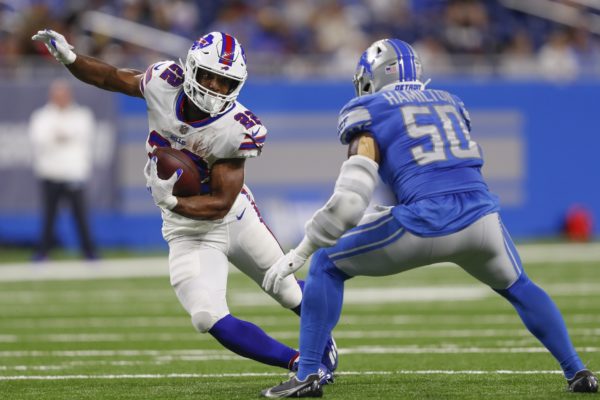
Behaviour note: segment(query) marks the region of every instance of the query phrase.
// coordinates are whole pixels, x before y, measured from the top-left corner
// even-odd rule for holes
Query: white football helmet
[[[422,65],[419,57],[415,51],[409,44],[398,39],[384,39],[375,42],[363,53],[357,66],[353,81],[355,87],[356,95],[360,96],[375,93],[393,84],[395,89],[405,90],[424,89],[426,84],[421,81]]]
[[[244,51],[241,45],[233,36],[220,32],[212,32],[203,36],[193,43],[186,57],[183,88],[186,94],[197,107],[213,116],[220,114],[226,111],[232,103],[236,100],[247,77],[246,59]],[[230,91],[226,94],[221,94],[211,90],[199,84],[197,77],[200,70],[205,70],[225,77],[231,80]]]

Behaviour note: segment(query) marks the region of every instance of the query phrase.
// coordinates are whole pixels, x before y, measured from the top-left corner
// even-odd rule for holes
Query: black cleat
[[[590,370],[584,369],[585,370],[578,371],[573,378],[568,380],[568,391],[572,392],[585,393],[594,393],[598,392],[598,379]]]
[[[319,380],[319,384],[322,386],[329,384],[334,384],[334,376],[333,371],[330,370],[326,365],[322,363],[318,370]],[[299,367],[300,357],[298,356],[292,361],[292,365],[290,368],[291,373],[297,373]],[[336,351],[337,353],[337,348]],[[336,358],[337,360],[337,355]]]
[[[315,373],[315,374],[308,375],[304,381],[298,380],[296,376],[292,376],[289,380],[278,385],[262,391],[261,396],[269,398],[286,398],[295,397],[299,398],[304,397],[322,397],[323,393],[320,383],[319,384],[320,379],[319,374]]]

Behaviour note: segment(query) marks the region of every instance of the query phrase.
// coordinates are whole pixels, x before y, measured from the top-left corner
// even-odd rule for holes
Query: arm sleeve
[[[354,135],[361,132],[371,132],[372,120],[371,115],[368,109],[362,105],[355,99],[346,105],[340,112],[338,120],[338,135],[342,144],[346,145],[350,143]]]

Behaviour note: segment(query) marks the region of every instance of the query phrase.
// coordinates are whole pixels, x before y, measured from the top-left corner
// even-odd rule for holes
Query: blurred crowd
[[[504,0],[174,0],[92,0],[83,2],[75,0],[0,0],[0,63],[5,70],[39,62],[39,56],[47,56],[44,47],[29,40],[34,31],[47,27],[63,33],[79,52],[95,56],[117,65],[143,69],[158,58],[184,57],[179,46],[149,46],[146,41],[134,39],[139,33],[134,24],[152,27],[191,40],[208,31],[225,31],[236,36],[244,46],[249,59],[249,71],[258,75],[284,75],[292,77],[321,76],[345,78],[353,70],[358,56],[374,40],[386,37],[397,37],[413,44],[423,59],[426,75],[433,76],[464,74],[501,75],[516,78],[543,77],[560,80],[600,74],[600,40],[587,23],[598,16],[598,10],[588,6],[595,3],[570,0],[540,0],[530,4],[554,3],[570,7],[571,20],[581,21],[581,26],[564,25],[547,19],[507,7]],[[133,23],[130,36],[115,38],[105,30],[100,32],[87,24],[90,13],[111,15]]]

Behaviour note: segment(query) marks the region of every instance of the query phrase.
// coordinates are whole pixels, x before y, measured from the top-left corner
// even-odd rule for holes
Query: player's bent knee
[[[207,333],[214,325],[218,320],[214,315],[209,312],[205,311],[201,311],[194,313],[191,317],[192,323],[194,327],[198,332],[203,333]]]
[[[522,291],[523,287],[532,283],[528,276],[523,271],[520,276],[505,289],[493,289],[498,293],[504,297],[510,300],[519,296]]]
[[[281,282],[281,287],[278,293],[267,292],[270,296],[276,300],[282,307],[289,309],[295,308],[301,303],[302,299],[302,290],[298,283],[293,275],[290,275]]]

